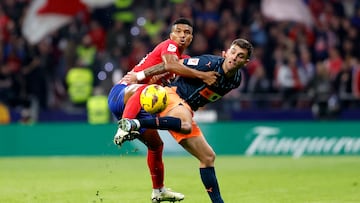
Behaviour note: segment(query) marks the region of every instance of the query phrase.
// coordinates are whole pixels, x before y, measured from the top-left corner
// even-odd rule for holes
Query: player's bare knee
[[[215,154],[207,154],[206,156],[202,157],[201,161],[200,159],[201,164],[205,167],[210,167],[214,166],[215,158],[216,157]]]
[[[216,158],[216,154],[214,153],[212,153],[207,156],[207,160],[208,162],[213,164],[214,163]]]

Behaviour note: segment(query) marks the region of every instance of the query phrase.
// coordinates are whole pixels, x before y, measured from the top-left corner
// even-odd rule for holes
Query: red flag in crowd
[[[80,12],[84,12],[90,11],[91,8],[106,6],[113,3],[115,0],[73,0],[69,1],[57,0],[33,0],[28,11],[25,16],[23,25],[22,30],[24,36],[31,44],[35,44],[42,40],[45,36],[54,31],[55,31],[70,22],[73,17]]]

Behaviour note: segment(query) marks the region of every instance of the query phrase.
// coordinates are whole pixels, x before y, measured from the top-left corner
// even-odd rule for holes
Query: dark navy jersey
[[[240,86],[241,80],[242,78],[240,69],[231,77],[225,77],[225,74],[222,68],[222,65],[224,61],[223,57],[212,55],[200,55],[202,56],[192,57],[184,60],[183,64],[191,68],[196,69],[202,71],[217,71],[220,75],[217,80],[217,83],[211,86],[207,86],[202,80],[179,77],[169,85],[177,87],[177,94],[189,104],[192,110],[196,111],[200,107],[202,107],[210,102],[214,102],[219,99],[232,90]]]

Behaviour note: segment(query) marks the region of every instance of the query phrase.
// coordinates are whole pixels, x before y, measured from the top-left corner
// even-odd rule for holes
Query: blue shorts
[[[116,119],[120,120],[122,117],[123,112],[125,107],[124,100],[125,92],[125,88],[128,86],[124,84],[117,84],[113,86],[108,96],[108,104],[109,108],[112,113],[116,118]],[[155,115],[150,114],[145,111],[146,110],[141,109],[141,111],[137,114],[136,118],[141,119],[146,119],[155,117]],[[146,129],[140,129],[139,132],[141,133]]]
[[[112,113],[118,120],[121,119],[125,106],[124,102],[125,90],[125,89],[127,85],[121,84],[117,84],[113,86],[108,96],[108,104],[109,108]]]

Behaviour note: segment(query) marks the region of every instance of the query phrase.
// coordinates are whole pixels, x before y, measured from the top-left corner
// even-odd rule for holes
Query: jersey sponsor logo
[[[187,65],[198,65],[199,61],[199,59],[197,58],[192,58],[188,59],[186,66]]]
[[[172,52],[176,52],[177,48],[174,44],[169,44],[168,49],[167,47],[167,51]]]
[[[211,90],[207,88],[205,88],[198,93],[209,101],[213,102],[221,98],[222,96]]]

